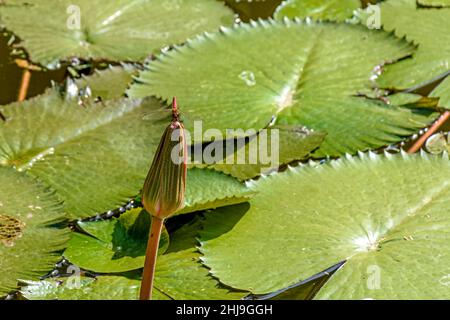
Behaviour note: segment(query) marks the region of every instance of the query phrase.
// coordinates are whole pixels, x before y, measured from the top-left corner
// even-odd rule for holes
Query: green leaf
[[[126,276],[100,276],[96,278],[82,277],[78,279],[74,278],[65,278],[51,279],[40,281],[22,281],[26,286],[22,287],[20,292],[26,299],[33,300],[138,300],[139,296],[140,280],[124,277]],[[158,300],[169,300],[170,298],[156,289],[153,291],[153,299]]]
[[[186,201],[185,199],[186,207],[180,211],[176,213],[176,215],[186,213],[210,209],[228,205],[236,204],[248,201],[253,196],[255,192],[245,184],[228,175],[220,173],[214,170],[208,169],[192,168],[188,170],[187,178]]]
[[[17,279],[25,277],[33,279],[46,273],[60,257],[57,251],[62,250],[67,240],[67,229],[59,228],[52,226],[64,220],[64,211],[59,200],[51,190],[23,174],[8,168],[0,168],[0,271],[0,296],[6,294],[17,286]]]
[[[75,80],[75,84],[76,86],[74,91],[80,95],[83,92],[90,90],[91,94],[89,95],[94,99],[99,97],[103,100],[108,100],[123,97],[128,86],[132,82],[133,76],[137,76],[137,68],[129,64],[125,64],[121,66],[110,66],[106,69],[101,71],[95,70],[93,75],[87,77],[82,74],[82,78]]]
[[[425,97],[421,95],[401,92],[398,93],[392,94],[386,97],[388,103],[401,106],[409,106],[415,108],[427,108],[435,111],[440,99],[436,97]]]
[[[114,100],[98,103],[89,102],[84,107],[73,101],[65,101],[55,89],[46,94],[22,103],[16,103],[4,107],[1,112],[10,120],[0,124],[0,164],[14,167],[20,171],[26,170],[39,178],[58,192],[65,201],[66,209],[72,217],[88,217],[122,205],[139,192],[154,151],[166,122],[158,104],[153,99],[144,102],[137,100]],[[143,120],[144,114],[156,110],[153,115],[158,115],[160,120]]]
[[[361,7],[361,4],[359,0],[289,0],[284,2],[276,9],[275,16],[276,19],[280,19],[284,17],[293,18],[298,17],[303,18],[310,17],[314,19],[337,21],[343,21],[352,17],[353,11]]]
[[[232,291],[220,285],[218,281],[209,275],[209,270],[202,265],[200,260],[201,256],[197,247],[198,246],[197,237],[202,223],[198,220],[184,226],[171,235],[171,243],[166,254],[158,257],[157,267],[155,277],[155,285],[158,289],[176,300],[202,300],[206,299],[211,300],[235,300],[240,299],[247,295],[247,292],[242,292]]]
[[[144,264],[149,231],[151,220],[150,215],[144,210],[138,208],[130,211],[122,215],[118,218],[96,222],[79,222],[78,224],[88,235],[77,233],[73,233],[70,241],[64,255],[68,260],[82,268],[103,273],[120,272],[128,271],[142,268]],[[159,254],[165,253],[169,245],[169,235],[164,227],[161,237]]]
[[[170,121],[171,114],[154,99],[117,99],[96,103],[88,99],[81,107],[76,100],[63,98],[55,88],[45,94],[21,103],[16,103],[0,108],[1,112],[9,119],[5,122],[0,120],[0,166],[13,166],[20,171],[27,171],[41,180],[58,192],[64,201],[67,212],[74,218],[86,218],[119,207],[138,194],[142,187],[156,149],[163,131]],[[188,173],[186,207],[183,212],[190,212],[245,201],[248,197],[248,191],[244,185],[231,177],[218,173],[195,169]]]
[[[220,163],[212,165],[214,169],[231,175],[241,180],[247,180],[278,169],[281,165],[285,165],[294,161],[308,158],[314,150],[320,146],[326,135],[322,133],[308,130],[307,128],[295,126],[276,126],[264,132],[265,137],[261,137],[261,133],[256,136],[250,137],[248,142],[242,140],[242,143],[246,143],[245,146],[226,156]],[[275,155],[277,159],[275,163],[262,163],[260,153],[267,153],[269,160]],[[251,163],[252,156],[258,157],[253,162],[254,164]],[[278,135],[273,135],[275,129]],[[273,145],[277,147],[272,149]]]
[[[409,55],[413,48],[407,43],[381,31],[369,31],[361,26],[328,23],[324,24],[317,23],[261,21],[231,29],[224,29],[219,33],[203,35],[172,51],[162,54],[148,64],[128,93],[131,97],[157,96],[167,100],[176,95],[180,102],[180,110],[191,119],[201,120],[205,129],[216,128],[225,133],[228,129],[259,130],[267,126],[275,116],[278,124],[302,125],[328,134],[317,155],[339,155],[382,146],[397,141],[429,123],[432,119],[422,113],[396,107],[355,95],[369,88],[374,67]],[[186,128],[191,130],[193,124],[186,122]],[[234,132],[235,137],[245,135],[245,133]]]
[[[446,77],[430,94],[429,96],[439,98],[439,101],[438,106],[444,109],[450,109],[450,77]]]
[[[166,253],[158,256],[157,267],[155,277],[155,287],[161,292],[174,299],[237,299],[241,298],[246,294],[243,292],[230,292],[226,289],[220,287],[218,282],[208,274],[208,269],[203,266],[200,262],[200,254],[196,248],[197,244],[196,237],[201,225],[199,220],[192,223],[185,225],[171,235],[171,243]],[[84,243],[76,242],[70,242],[65,254],[71,261],[81,267],[98,272],[114,272],[123,271],[129,268],[119,267],[119,262],[111,260],[111,251],[99,250],[93,252],[95,245],[96,239],[89,237],[84,237]],[[110,226],[106,224],[95,222],[96,226],[95,234],[107,234],[110,238]],[[104,246],[114,247],[114,239],[108,243],[104,242]],[[146,246],[146,240],[141,238],[141,244]],[[121,243],[126,244],[130,240],[127,240]],[[139,266],[143,267],[143,259]],[[138,265],[133,263],[133,267]],[[121,286],[116,289],[121,290]],[[106,240],[107,237],[101,237]]]
[[[448,157],[437,157],[424,155],[392,155],[380,156],[371,153],[352,158],[342,159],[323,165],[298,167],[257,182],[258,195],[249,203],[220,209],[208,215],[205,231],[201,236],[203,261],[211,269],[211,273],[223,283],[234,288],[250,290],[254,293],[266,293],[281,289],[307,278],[340,261],[347,260],[346,264],[336,272],[319,293],[317,298],[341,299],[361,299],[365,298],[384,299],[445,299],[450,297],[446,280],[450,274],[448,245],[450,229],[450,216],[447,209],[450,201],[450,190],[449,186],[450,164]],[[219,236],[211,237],[207,234],[218,228],[224,232]]]
[[[165,46],[182,42],[200,32],[216,30],[220,25],[231,25],[233,21],[233,13],[218,1],[202,0],[155,0],[151,1],[141,0],[116,0],[112,1],[92,0],[29,0],[30,5],[7,4],[0,7],[0,24],[12,31],[23,40],[21,44],[27,50],[32,61],[50,68],[55,67],[60,60],[67,60],[74,56],[86,59],[117,61],[142,61],[151,53]]]
[[[395,64],[386,66],[385,71],[378,80],[379,85],[386,88],[394,88],[400,90],[418,86],[434,81],[449,70],[449,58],[448,54],[450,39],[447,30],[450,26],[450,9],[420,8],[416,8],[416,0],[389,0],[381,4],[381,19],[384,30],[394,32],[397,37],[406,37],[407,40],[415,43],[419,46],[412,58],[407,59]]]

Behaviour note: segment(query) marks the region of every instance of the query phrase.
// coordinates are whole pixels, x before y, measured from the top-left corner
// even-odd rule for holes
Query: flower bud
[[[173,101],[173,111],[172,122],[166,129],[162,137],[145,182],[142,194],[142,202],[145,210],[155,217],[160,219],[164,219],[169,217],[184,207],[187,167],[187,146],[184,125],[180,122],[177,107],[176,97]]]

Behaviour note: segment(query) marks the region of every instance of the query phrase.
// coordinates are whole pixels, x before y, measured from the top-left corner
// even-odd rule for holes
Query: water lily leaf
[[[429,96],[432,97],[439,98],[438,106],[444,109],[450,109],[450,78],[446,77],[430,94]]]
[[[155,278],[155,287],[161,292],[174,299],[239,299],[247,294],[244,292],[231,292],[227,289],[219,287],[219,283],[208,274],[208,269],[201,265],[199,258],[201,256],[196,247],[197,245],[196,237],[201,226],[201,221],[197,220],[182,227],[171,235],[171,243],[166,253],[158,257],[157,268]],[[95,271],[106,272],[116,272],[122,270],[129,269],[120,267],[118,262],[111,260],[111,253],[103,250],[98,250],[92,254],[92,243],[97,240],[91,237],[84,237],[84,247],[79,243],[71,241],[65,255],[69,252],[68,257],[72,262],[84,268]],[[97,225],[96,234],[110,234],[110,227],[104,223]],[[114,247],[113,242],[109,242],[109,246]],[[146,245],[146,240],[142,239],[142,243]],[[101,232],[100,228],[106,228]],[[82,253],[83,249],[88,252]],[[141,267],[144,265],[142,259]]]
[[[392,94],[386,97],[388,103],[395,105],[402,106],[410,106],[414,108],[428,108],[432,110],[436,110],[439,103],[439,98],[430,96],[431,97],[425,97],[421,95],[402,92]]]
[[[199,32],[216,30],[220,25],[231,25],[233,21],[233,13],[220,2],[207,0],[158,0],[154,1],[138,0],[117,0],[105,2],[100,0],[30,0],[28,5],[7,5],[0,6],[1,25],[12,31],[23,40],[21,44],[27,50],[32,61],[50,68],[54,67],[59,60],[66,60],[74,56],[86,59],[117,61],[142,61],[151,53],[165,46],[182,42]]]
[[[99,71],[95,70],[93,75],[87,76],[82,75],[82,78],[78,79],[74,82],[76,86],[75,92],[79,95],[84,92],[90,97],[95,99],[99,97],[103,100],[108,100],[123,97],[128,86],[132,82],[133,76],[137,76],[138,69],[132,65],[128,64],[124,64],[121,66],[109,66],[107,69]]]
[[[151,221],[150,215],[144,210],[138,208],[130,211],[122,215],[118,218],[96,222],[79,222],[78,224],[88,235],[77,233],[73,233],[70,241],[64,255],[68,260],[82,268],[92,270],[103,273],[120,272],[128,271],[142,268],[144,264],[146,250]],[[161,236],[159,254],[165,253],[169,245],[169,235],[166,229],[164,228]]]
[[[449,70],[449,57],[447,53],[449,49],[447,45],[450,41],[449,34],[445,31],[448,29],[450,14],[450,8],[437,9],[435,8],[416,8],[416,0],[390,0],[381,3],[381,20],[384,30],[393,31],[399,37],[406,37],[407,41],[412,41],[419,46],[412,58],[404,60],[398,63],[386,66],[385,71],[378,80],[379,85],[386,88],[394,88],[400,90],[422,85],[435,79],[440,77]]]
[[[447,209],[450,201],[450,163],[448,158],[423,155],[385,155],[363,154],[359,157],[342,159],[324,165],[299,167],[258,181],[259,193],[247,204],[219,209],[208,216],[205,231],[223,227],[224,223],[231,224],[221,235],[211,238],[206,234],[201,235],[203,262],[211,269],[211,273],[226,285],[262,294],[281,289],[307,278],[340,261],[348,261],[321,289],[316,298],[345,299],[362,299],[366,298],[383,299],[444,299],[450,297],[448,286],[450,251],[448,247],[450,224],[450,216]]]
[[[164,128],[170,123],[170,112],[163,109],[155,99],[118,99],[95,103],[89,99],[82,107],[77,101],[64,99],[55,88],[43,95],[21,103],[15,103],[1,108],[2,113],[9,121],[0,121],[0,165],[13,166],[20,171],[26,171],[36,176],[57,191],[64,201],[66,209],[72,218],[89,217],[123,205],[140,192]],[[206,172],[196,168],[188,173],[187,195],[185,212],[216,207],[227,204],[245,201],[247,197],[245,186],[235,179],[217,172]]]
[[[212,165],[214,169],[231,175],[241,180],[247,180],[278,169],[282,165],[290,163],[296,160],[306,159],[313,151],[319,147],[325,138],[326,134],[309,130],[307,128],[295,126],[277,126],[259,134],[249,138],[247,143],[242,140],[242,144],[246,143],[244,147],[240,148],[234,148],[235,152],[229,154],[219,163]],[[267,159],[262,161],[261,153],[267,155]],[[235,146],[239,143],[232,141]],[[270,161],[273,155],[274,162]],[[276,129],[276,135],[273,133]],[[255,157],[253,160],[252,155]]]
[[[200,300],[204,299],[217,300],[238,300],[249,294],[243,291],[233,291],[220,285],[218,281],[209,275],[209,270],[202,265],[200,259],[201,255],[197,249],[198,244],[197,237],[203,222],[198,219],[171,234],[171,242],[167,253],[158,258],[156,274],[155,275],[155,286],[161,291],[173,298],[177,300],[187,299],[188,300]]]
[[[132,97],[157,96],[167,100],[175,95],[182,101],[180,109],[192,119],[201,120],[204,128],[217,128],[226,133],[228,129],[244,129],[239,132],[232,132],[236,136],[245,135],[245,130],[258,130],[267,126],[276,115],[277,124],[303,125],[328,134],[317,155],[340,155],[344,153],[378,147],[394,142],[431,122],[431,118],[421,113],[396,107],[355,95],[361,91],[367,90],[375,66],[407,56],[412,52],[412,46],[407,43],[381,31],[369,31],[361,26],[328,23],[324,24],[317,23],[260,21],[256,23],[201,36],[176,50],[161,55],[155,60],[150,62],[127,93]],[[187,128],[192,128],[192,123],[186,123]]]
[[[284,2],[276,9],[275,18],[279,19],[285,17],[292,18],[299,17],[303,18],[308,17],[315,19],[337,21],[343,21],[352,17],[353,11],[361,7],[361,2],[358,0],[289,0]]]
[[[418,0],[418,4],[419,4],[423,6],[440,7],[446,7],[450,6],[450,1],[448,0]]]
[[[40,281],[22,281],[26,285],[21,288],[21,293],[26,299],[33,300],[139,300],[140,280],[121,276],[100,276],[96,278],[86,277],[83,276],[78,279],[72,278],[65,278],[51,279]],[[171,299],[157,289],[156,288],[153,293],[153,299],[158,300],[169,300]]]
[[[64,211],[59,200],[51,190],[23,174],[8,168],[0,168],[0,267],[2,271],[0,275],[0,296],[5,295],[17,286],[17,279],[24,277],[34,279],[48,271],[61,255],[56,252],[63,249],[66,241],[68,230],[51,226],[64,220]]]
[[[166,124],[163,116],[160,120],[148,121],[142,119],[144,114],[160,108],[155,101],[143,101],[122,99],[95,104],[90,102],[83,107],[72,101],[65,101],[55,89],[46,94],[22,103],[16,103],[3,107],[2,112],[9,120],[0,125],[1,164],[13,166],[20,171],[25,170],[38,177],[56,190],[65,201],[67,211],[73,217],[88,217],[121,205],[139,192],[152,157],[152,153]]]
[[[233,204],[236,204],[248,201],[256,192],[250,188],[245,184],[228,175],[209,169],[190,168],[188,171],[186,182],[187,180],[186,198],[185,203],[186,207],[176,213],[176,215],[186,213],[210,209]]]

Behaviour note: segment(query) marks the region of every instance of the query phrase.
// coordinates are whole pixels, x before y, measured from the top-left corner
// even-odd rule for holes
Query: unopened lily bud
[[[142,194],[142,202],[145,210],[155,217],[162,219],[168,218],[176,212],[183,208],[185,196],[187,167],[187,145],[184,126],[180,121],[177,106],[176,98],[173,99],[173,115],[171,124],[166,129],[162,137],[145,182]]]

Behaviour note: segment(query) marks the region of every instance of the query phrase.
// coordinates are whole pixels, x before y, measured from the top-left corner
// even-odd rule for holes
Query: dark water
[[[10,37],[2,32],[0,35],[0,105],[7,104],[16,101],[22,77],[22,70],[15,64],[14,60],[11,56],[11,48],[7,46]],[[235,4],[231,1],[226,0],[227,4],[239,15],[242,21],[248,21],[249,19],[266,18],[271,16],[276,8],[283,0],[278,0],[254,1],[250,3],[242,2]],[[33,71],[28,92],[28,97],[32,97],[42,93],[50,86],[52,81],[58,83],[62,83],[67,74],[65,68],[54,71],[41,71],[37,72]]]
[[[22,70],[15,64],[14,59],[10,54],[12,49],[8,45],[9,36],[5,36],[2,32],[0,35],[0,105],[6,104],[11,102],[16,101],[22,77]],[[58,71],[38,72],[33,72],[30,83],[28,94],[29,97],[37,95],[43,92],[46,88],[50,86],[52,80],[58,82],[62,82],[65,75],[65,70],[56,70]]]
[[[230,6],[239,16],[242,21],[246,22],[252,19],[263,18],[267,18],[271,16],[275,10],[278,5],[281,4],[282,0],[254,0],[250,3],[242,0],[238,3],[236,3],[236,0],[225,0],[228,6]]]

